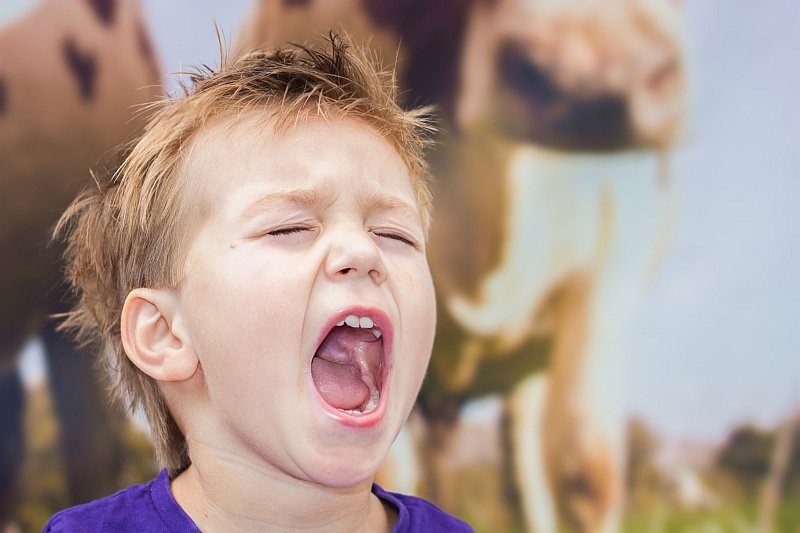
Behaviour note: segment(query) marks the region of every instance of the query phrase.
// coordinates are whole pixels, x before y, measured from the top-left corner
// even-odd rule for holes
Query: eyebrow
[[[419,220],[420,218],[420,212],[417,208],[400,198],[382,193],[375,193],[359,200],[359,206],[366,212],[385,211],[398,213],[402,216],[407,216]]]
[[[333,192],[323,187],[308,189],[295,189],[275,192],[266,195],[249,205],[242,214],[242,218],[251,219],[262,213],[278,206],[291,206],[300,209],[310,209],[315,210],[330,205],[334,200]],[[410,217],[416,220],[420,219],[420,211],[409,203],[397,197],[383,193],[374,193],[364,197],[359,197],[357,201],[359,206],[365,213],[384,212],[395,212],[401,216]]]
[[[264,212],[279,205],[287,205],[303,209],[316,209],[326,204],[326,196],[330,198],[329,194],[325,194],[324,190],[316,189],[297,189],[282,191],[271,193],[257,200],[248,206],[242,214],[242,218],[247,219],[251,219]]]

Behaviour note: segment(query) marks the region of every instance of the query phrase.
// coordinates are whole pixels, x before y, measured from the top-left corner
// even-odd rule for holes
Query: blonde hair
[[[425,227],[429,224],[431,205],[428,168],[424,156],[432,130],[426,109],[404,111],[397,103],[397,88],[393,73],[377,69],[375,60],[358,47],[351,47],[343,36],[332,33],[321,47],[294,46],[250,52],[215,72],[206,67],[193,73],[182,97],[154,104],[155,111],[142,135],[122,153],[122,164],[104,175],[94,174],[94,184],[79,195],[62,216],[54,233],[65,241],[66,275],[78,299],[61,327],[74,331],[79,340],[97,345],[101,364],[111,381],[111,393],[126,409],[143,409],[149,423],[158,461],[174,475],[191,464],[184,435],[167,407],[155,381],[139,370],[125,355],[120,336],[120,315],[127,294],[137,287],[175,288],[182,279],[185,254],[185,188],[190,177],[181,172],[188,144],[213,119],[256,110],[275,120],[279,128],[288,129],[312,116],[352,118],[366,122],[394,145],[409,171]]]

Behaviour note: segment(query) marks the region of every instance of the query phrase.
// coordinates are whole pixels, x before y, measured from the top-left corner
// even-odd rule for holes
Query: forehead
[[[287,127],[277,127],[275,120],[264,113],[251,112],[237,116],[221,118],[206,126],[197,134],[186,150],[182,172],[186,187],[202,214],[208,215],[219,209],[224,201],[241,202],[260,194],[283,191],[312,190],[318,195],[329,196],[345,192],[364,199],[382,192],[419,209],[408,169],[393,144],[365,122],[352,118],[335,118],[327,120],[319,117],[312,117]],[[353,187],[342,189],[342,181],[347,186],[349,176]]]

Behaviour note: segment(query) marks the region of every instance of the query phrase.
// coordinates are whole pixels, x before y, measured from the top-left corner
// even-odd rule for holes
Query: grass
[[[696,510],[685,510],[677,508],[658,507],[647,511],[630,512],[625,516],[622,531],[626,533],[751,533],[756,530],[757,516],[755,503],[749,502],[737,505],[727,504],[714,509]],[[800,533],[800,503],[785,500],[779,508],[774,529],[774,533]]]

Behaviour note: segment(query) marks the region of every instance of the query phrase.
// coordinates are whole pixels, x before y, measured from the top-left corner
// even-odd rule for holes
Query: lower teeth
[[[372,390],[370,396],[370,398],[366,405],[363,409],[363,411],[369,411],[375,409],[377,405],[380,398],[380,393],[376,390]]]

